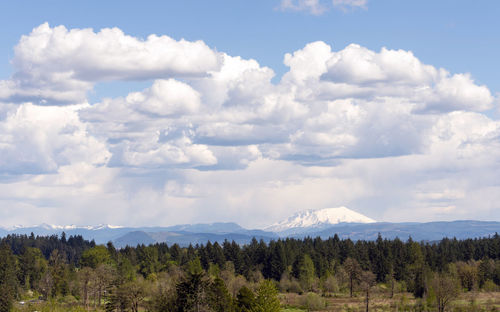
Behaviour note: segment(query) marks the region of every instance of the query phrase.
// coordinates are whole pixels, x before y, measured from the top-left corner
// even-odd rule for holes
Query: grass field
[[[302,295],[291,293],[280,294],[280,299],[283,307],[282,312],[321,311],[337,311],[358,312],[365,311],[365,298],[360,295],[351,298],[346,294],[338,294],[322,296],[319,302],[321,306],[307,309],[307,294]],[[429,302],[425,299],[414,299],[410,293],[400,293],[391,298],[385,292],[375,293],[372,296],[370,303],[370,311],[384,312],[385,311],[437,311],[433,302]],[[487,312],[500,311],[500,292],[469,292],[462,294],[452,302],[448,311],[467,312],[465,311],[478,312],[482,311]],[[96,311],[104,311],[104,309],[92,309],[87,310],[80,306],[71,298],[65,298],[64,300],[36,303],[26,303],[23,305],[16,303],[13,311],[18,312],[73,312]],[[143,309],[139,311],[147,311]]]
[[[350,311],[352,312],[365,311],[366,307],[365,298],[360,295],[351,298],[347,295],[342,294],[323,297],[325,302],[325,306],[321,308],[307,309],[304,300],[305,295],[289,294],[281,294],[282,304],[286,307],[282,311],[290,312],[307,311]],[[373,294],[370,303],[370,311],[436,311],[435,303],[430,300],[422,299],[416,299],[409,293],[396,294],[394,298],[390,298],[384,293]],[[500,311],[500,292],[470,292],[463,294],[451,303],[449,311]]]

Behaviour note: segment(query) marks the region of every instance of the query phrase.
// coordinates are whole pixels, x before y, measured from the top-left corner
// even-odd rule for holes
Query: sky
[[[185,223],[235,222],[248,228],[262,228],[302,210],[344,206],[379,221],[397,222],[471,219],[500,221],[500,134],[499,105],[500,1],[283,0],[171,1],[0,1],[0,226],[48,224],[162,226]]]

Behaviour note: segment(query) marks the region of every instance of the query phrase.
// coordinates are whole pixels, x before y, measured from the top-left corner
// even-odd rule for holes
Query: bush
[[[333,293],[339,292],[339,287],[337,279],[333,276],[328,276],[323,283],[324,292]]]
[[[495,292],[499,290],[499,287],[491,280],[487,280],[484,284],[482,288],[483,291],[490,292]]]
[[[303,300],[302,304],[307,310],[308,311],[312,311],[323,310],[326,306],[326,302],[324,298],[317,294],[312,292],[309,292],[304,296],[302,300]]]

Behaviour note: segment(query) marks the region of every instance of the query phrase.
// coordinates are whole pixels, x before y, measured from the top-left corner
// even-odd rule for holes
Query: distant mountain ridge
[[[107,228],[114,229],[119,228],[123,228],[123,226],[116,226],[107,224],[91,225],[84,226],[72,225],[55,225],[44,223],[38,225],[25,227],[21,225],[14,226],[9,228],[0,228],[6,231],[11,231],[13,232],[17,230],[21,230],[30,228],[34,228],[48,230],[48,231],[53,230],[71,230],[78,229],[97,230]]]
[[[289,235],[288,237],[301,238],[306,236],[326,238],[331,237],[337,234],[339,238],[344,239],[349,238],[354,241],[361,240],[376,240],[379,234],[384,238],[389,239],[393,239],[398,238],[402,240],[406,240],[411,237],[415,241],[437,241],[444,238],[469,239],[492,236],[500,232],[500,222],[492,221],[460,220],[455,221],[439,221],[420,223],[393,223],[381,222],[366,224],[342,224],[318,231]]]
[[[138,244],[165,243],[172,244],[176,243],[182,246],[186,246],[190,244],[202,243],[204,244],[208,241],[221,243],[225,240],[234,240],[241,244],[249,243],[254,237],[260,240],[268,241],[279,238],[276,234],[257,229],[246,229],[235,223],[229,222],[217,222],[219,223],[201,224],[187,224],[164,227],[128,227],[104,225],[90,226],[65,226],[42,224],[37,226],[23,227],[18,226],[10,229],[0,228],[0,236],[5,236],[11,234],[31,235],[30,234],[46,236],[49,235],[60,235],[64,232],[68,236],[80,235],[87,240],[94,240],[98,244],[104,244],[110,241],[114,243],[117,247],[134,246]]]
[[[286,237],[301,238],[308,236],[327,238],[336,235],[340,238],[349,238],[353,240],[375,240],[379,234],[384,238],[391,239],[398,237],[404,241],[410,237],[417,241],[436,241],[446,237],[461,239],[491,236],[500,232],[500,222],[467,220],[430,222],[422,223],[413,222],[399,223],[377,222],[370,218],[344,207],[315,210],[309,210],[297,213],[282,221],[274,224],[262,230],[258,229],[246,229],[235,223],[229,222],[223,222],[203,224],[186,224],[163,227],[127,227],[107,225],[87,226],[63,226],[44,224],[28,227],[16,227],[9,229],[0,228],[0,238],[10,234],[61,235],[62,231],[68,236],[80,235],[86,239],[102,244],[112,241],[116,247],[134,246],[141,244],[166,243],[170,245],[177,244],[184,246],[199,244],[205,244],[209,241],[221,243],[225,240],[234,241],[240,244],[248,244],[253,239],[268,241]]]

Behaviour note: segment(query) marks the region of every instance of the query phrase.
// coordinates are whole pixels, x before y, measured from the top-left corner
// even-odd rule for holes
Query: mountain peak
[[[278,232],[294,228],[322,227],[342,223],[374,223],[376,221],[359,213],[342,206],[343,207],[331,208],[327,208],[316,210],[308,210],[296,213],[287,219],[272,225],[265,229],[269,231]]]
[[[1,228],[7,231],[13,231],[26,229],[30,229],[34,230],[36,229],[48,231],[58,231],[81,230],[93,230],[114,229],[123,228],[123,226],[118,226],[106,224],[80,226],[72,224],[70,225],[57,225],[45,223],[40,223],[42,224],[28,226],[18,225],[10,227],[0,227]]]

